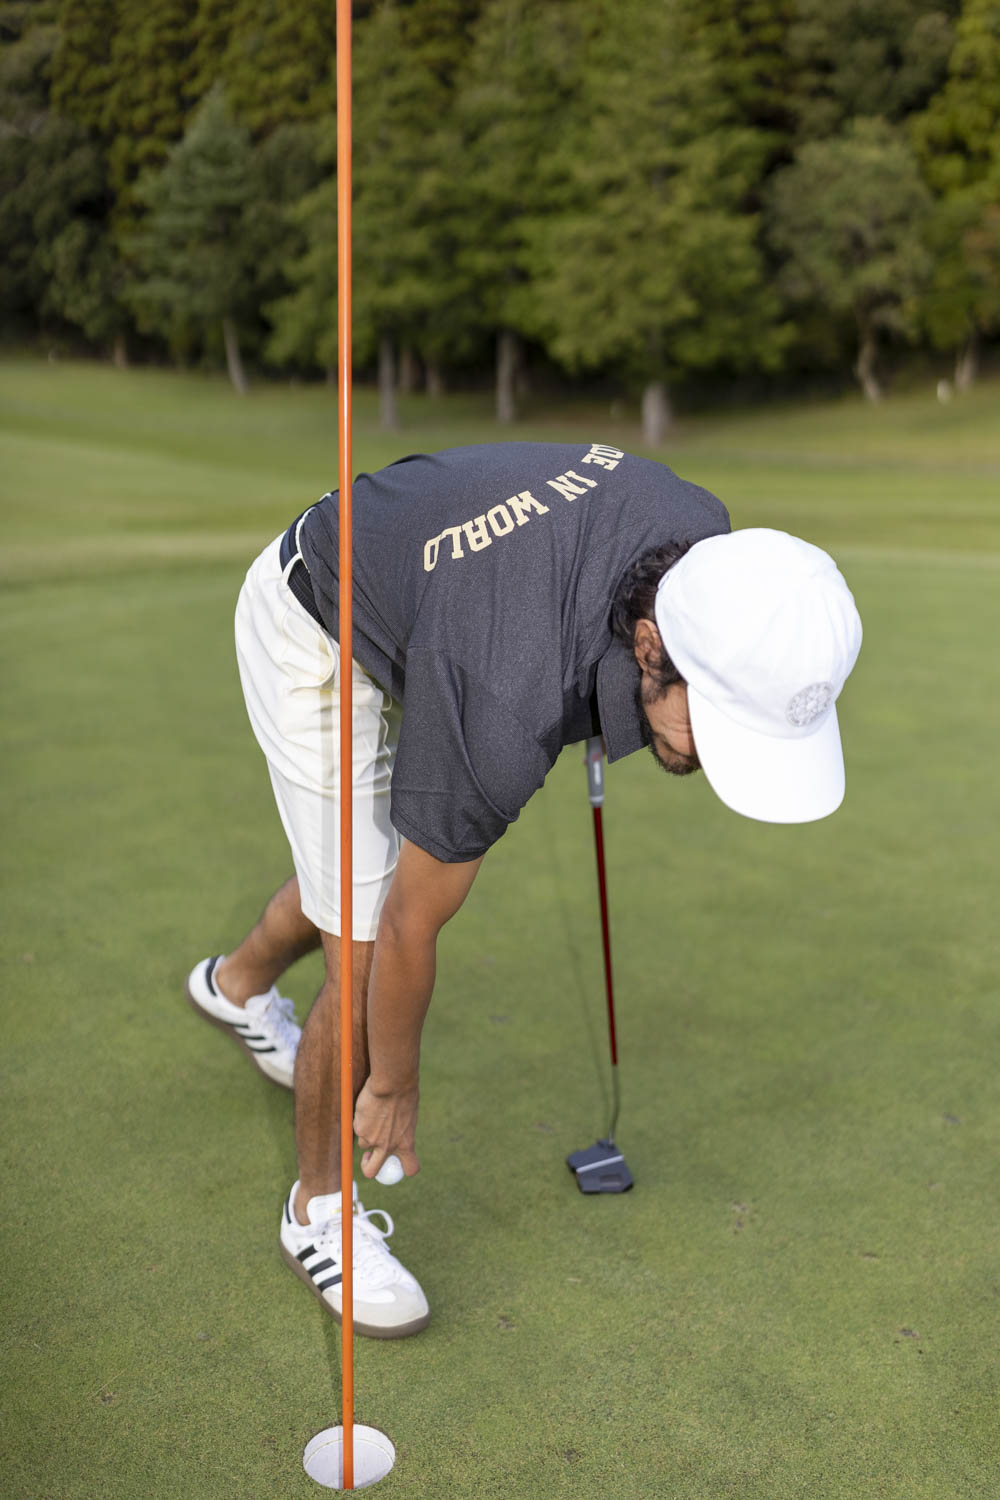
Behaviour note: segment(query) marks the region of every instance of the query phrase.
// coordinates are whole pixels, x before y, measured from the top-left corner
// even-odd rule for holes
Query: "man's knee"
[[[324,931],[321,935],[325,965],[325,978],[320,994],[329,991],[330,997],[335,1004],[339,999],[342,971],[342,949],[340,937]],[[352,943],[352,965],[353,985],[356,1001],[360,992],[366,993],[374,955],[375,941],[356,942]]]

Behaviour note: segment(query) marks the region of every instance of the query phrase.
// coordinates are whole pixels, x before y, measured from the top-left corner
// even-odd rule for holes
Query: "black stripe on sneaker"
[[[291,1206],[291,1194],[285,1202],[284,1211],[285,1221],[288,1223],[292,1223]]]
[[[308,1267],[309,1273],[314,1278],[318,1275],[334,1267],[335,1263],[332,1259],[327,1258],[315,1265]]]
[[[206,983],[210,992],[217,997],[219,993],[213,981],[213,976],[216,968],[221,959],[222,955],[216,955],[209,960],[205,975]]]
[[[327,1289],[340,1283],[342,1279],[341,1272],[323,1282],[316,1282],[317,1289],[321,1292],[325,1292]]]
[[[299,1262],[304,1263],[309,1256],[316,1253],[316,1247],[310,1244],[297,1253],[296,1258]]]
[[[247,1045],[248,1050],[258,1053],[276,1052],[277,1048],[275,1044],[271,1044],[265,1034],[247,1031],[252,1023],[248,1022],[237,1023],[229,1022],[227,1024],[235,1031],[239,1033],[242,1041]],[[265,1042],[268,1045],[253,1045]]]
[[[276,1045],[262,1046],[248,1046],[248,1050],[252,1051],[255,1055],[259,1055],[277,1052]]]

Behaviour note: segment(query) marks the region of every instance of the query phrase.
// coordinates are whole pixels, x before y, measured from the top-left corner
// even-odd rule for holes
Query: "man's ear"
[[[650,670],[659,662],[662,652],[662,641],[654,621],[642,617],[636,624],[633,643],[636,660],[642,670]]]

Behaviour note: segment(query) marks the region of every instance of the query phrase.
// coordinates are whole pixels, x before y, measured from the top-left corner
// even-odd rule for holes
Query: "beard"
[[[657,740],[648,717],[647,704],[656,703],[662,695],[652,692],[646,697],[643,692],[642,679],[636,684],[635,698],[643,744],[647,746],[659,767],[667,773],[676,776],[685,776],[702,769],[697,755],[687,756],[666,746],[662,736]]]

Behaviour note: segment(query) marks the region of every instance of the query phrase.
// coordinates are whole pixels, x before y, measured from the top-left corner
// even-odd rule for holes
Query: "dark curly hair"
[[[655,620],[654,606],[658,586],[663,576],[694,544],[690,541],[677,543],[673,542],[649,549],[634,560],[622,577],[613,596],[611,622],[614,635],[634,650],[636,626],[641,619]],[[661,642],[659,660],[648,663],[648,669],[660,690],[665,691],[670,684],[684,680]]]

